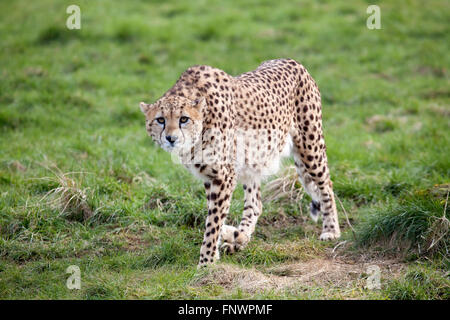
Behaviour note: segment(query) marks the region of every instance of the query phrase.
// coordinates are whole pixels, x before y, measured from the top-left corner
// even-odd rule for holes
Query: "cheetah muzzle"
[[[293,156],[300,182],[312,199],[310,209],[311,217],[316,221],[322,215],[323,225],[321,240],[331,240],[341,237],[333,190],[327,162],[326,148],[322,128],[321,100],[319,89],[313,79],[302,65],[292,59],[278,59],[264,62],[255,70],[233,77],[221,70],[208,66],[193,66],[185,71],[171,89],[153,104],[140,103],[140,109],[145,114],[147,132],[158,145],[179,158],[182,164],[203,181],[206,192],[208,213],[205,224],[206,228],[200,251],[199,267],[209,264],[219,259],[219,248],[229,253],[241,250],[248,244],[262,210],[260,181],[266,176],[277,172],[282,157]],[[232,193],[238,182],[242,183],[244,190],[244,207],[242,219],[238,227],[224,224],[229,211]]]

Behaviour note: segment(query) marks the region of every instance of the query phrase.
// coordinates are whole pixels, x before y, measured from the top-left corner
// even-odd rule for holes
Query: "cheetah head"
[[[140,109],[145,114],[146,120],[146,129],[149,136],[159,145],[165,150],[170,152],[178,150],[184,150],[189,149],[194,146],[201,136],[203,125],[203,110],[206,103],[204,97],[193,101],[187,98],[176,96],[170,96],[168,97],[163,97],[153,104],[140,103]]]

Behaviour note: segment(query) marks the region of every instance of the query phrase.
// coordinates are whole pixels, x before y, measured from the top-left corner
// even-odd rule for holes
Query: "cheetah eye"
[[[187,123],[189,119],[188,117],[184,116],[183,115],[180,119],[180,123]]]
[[[165,123],[165,119],[163,117],[160,117],[156,118],[156,121],[161,124],[164,124]]]

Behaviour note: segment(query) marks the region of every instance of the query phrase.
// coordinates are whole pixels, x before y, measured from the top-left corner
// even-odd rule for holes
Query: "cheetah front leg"
[[[245,194],[243,217],[238,228],[228,225],[224,225],[222,231],[221,235],[223,243],[221,247],[225,252],[231,254],[244,248],[249,242],[254,231],[258,219],[262,211],[260,183],[255,181],[246,181],[243,186]]]
[[[207,197],[208,216],[205,223],[206,227],[200,253],[199,268],[212,263],[220,258],[219,251],[219,236],[221,232],[222,225],[228,214],[232,195],[235,185],[234,175],[230,174],[218,177],[204,183]]]

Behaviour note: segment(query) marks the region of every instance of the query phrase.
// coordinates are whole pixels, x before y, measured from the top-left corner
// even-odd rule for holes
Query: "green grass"
[[[437,299],[448,300],[450,297],[450,282],[449,278],[442,275],[428,267],[416,268],[410,270],[401,278],[393,281],[383,290],[388,298],[398,300],[420,300],[424,299],[428,300],[433,299]]]
[[[68,30],[65,26],[67,1],[16,1],[0,2],[0,245],[0,299],[172,299],[263,298],[286,299],[358,298],[367,299],[448,299],[448,225],[444,221],[449,209],[444,210],[450,182],[449,125],[450,8],[447,1],[380,2],[382,30],[366,29],[368,1],[190,1],[80,1],[82,30]],[[153,102],[164,93],[191,64],[210,64],[234,75],[253,69],[262,61],[282,57],[294,58],[304,64],[320,86],[323,102],[323,117],[329,163],[336,193],[357,233],[353,234],[338,203],[345,244],[336,252],[358,258],[373,256],[373,264],[387,256],[399,259],[406,266],[396,279],[386,275],[381,291],[369,291],[355,281],[350,288],[323,284],[299,286],[296,290],[250,292],[240,288],[227,288],[218,284],[196,285],[207,271],[195,271],[203,232],[206,202],[202,185],[146,137],[139,101]],[[338,242],[322,243],[317,240],[321,228],[308,220],[306,196],[299,206],[268,203],[249,248],[235,255],[222,257],[225,264],[269,274],[270,268],[327,257]],[[82,277],[82,290],[68,290],[65,285],[67,266],[79,265]],[[236,190],[231,206],[230,221],[237,224],[243,207],[241,190]],[[62,186],[73,199],[63,212],[51,191]],[[430,252],[423,249],[442,235]]]
[[[368,219],[359,225],[358,240],[358,244],[363,246],[374,245],[381,241],[379,249],[384,250],[392,250],[406,253],[410,256],[415,257],[418,255],[440,255],[444,257],[448,257],[450,244],[450,238],[447,233],[450,226],[449,217],[450,208],[448,206],[445,212],[439,212],[442,207],[440,203],[429,195],[425,196],[417,196],[411,198],[399,199],[399,202],[386,204],[382,208],[378,207],[373,208],[368,216]]]

